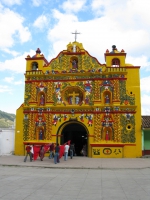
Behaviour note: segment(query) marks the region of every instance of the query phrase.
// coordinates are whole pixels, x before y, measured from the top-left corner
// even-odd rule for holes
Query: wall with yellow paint
[[[82,124],[86,131],[88,136],[87,143],[88,150],[87,155],[90,157],[105,158],[137,157],[141,157],[142,153],[141,142],[141,114],[140,91],[140,68],[136,67],[131,64],[126,63],[126,54],[124,50],[118,51],[114,45],[112,52],[108,50],[104,53],[106,64],[101,64],[84,49],[82,44],[77,42],[67,44],[67,49],[60,52],[57,57],[48,62],[42,54],[41,56],[39,48],[36,52],[35,56],[27,56],[26,61],[25,86],[24,105],[17,110],[16,128],[15,151],[15,155],[24,155],[24,142],[40,144],[61,142],[61,135],[65,124],[76,123]],[[38,137],[39,130],[42,130],[45,139],[40,140]],[[80,98],[80,103],[75,103],[75,96],[68,96],[74,93]],[[40,96],[44,95],[45,101],[43,105],[40,104]],[[100,144],[107,144],[107,148],[99,147]],[[78,68],[76,68],[72,65],[74,59]],[[109,102],[105,102],[107,94],[109,98]],[[100,150],[100,154],[93,153]],[[72,97],[73,104],[70,104],[71,98]],[[122,147],[117,148],[121,143]],[[122,153],[116,153],[117,150]],[[111,153],[106,152],[108,149]]]

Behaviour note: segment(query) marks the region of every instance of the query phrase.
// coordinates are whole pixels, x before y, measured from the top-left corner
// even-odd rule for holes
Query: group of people
[[[74,153],[75,155],[75,149],[74,144],[71,144],[70,147],[68,143],[66,143],[64,147],[64,161],[67,161],[68,157],[69,150],[70,152],[70,157],[72,160]],[[60,158],[60,147],[58,143],[57,144],[55,148],[54,161],[55,165],[56,164],[60,162],[59,160]],[[50,154],[51,156],[51,152],[50,150]]]
[[[48,149],[46,149],[45,149],[44,145],[41,146],[39,152],[39,156],[41,161],[43,161],[44,156],[47,150],[48,151],[49,149],[50,154],[49,155],[49,159],[53,159],[54,157],[54,163],[56,164],[60,162],[59,159],[60,159],[62,155],[60,154],[64,154],[64,160],[66,161],[68,158],[68,154],[70,150],[70,157],[72,160],[74,153],[75,155],[75,149],[74,144],[71,144],[70,147],[68,143],[64,144],[66,145],[62,145],[60,146],[57,142],[56,147],[53,142],[52,145],[51,143]],[[31,163],[33,159],[34,161],[34,149],[33,147],[34,145],[27,144],[26,149],[26,155],[24,159],[24,162],[28,161],[27,160],[28,155],[30,157],[30,161]]]

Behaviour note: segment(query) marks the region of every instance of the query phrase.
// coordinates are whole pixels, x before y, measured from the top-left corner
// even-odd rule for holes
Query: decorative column
[[[114,80],[113,83],[114,85],[113,98],[114,101],[120,101],[120,93],[119,90],[120,92],[119,87],[119,81],[118,80]]]
[[[102,138],[101,131],[101,127],[100,114],[95,114],[94,117],[94,141],[96,142],[100,142],[101,138]]]
[[[95,82],[94,93],[94,99],[95,101],[99,101],[100,99],[100,86],[99,88],[100,84],[100,81],[95,81],[94,84]]]
[[[36,92],[36,83],[34,82],[32,82],[31,91],[31,102],[36,102],[37,101],[36,96],[37,95]]]
[[[47,82],[47,102],[49,102],[53,101],[52,97],[53,91],[53,83],[51,82]]]
[[[48,113],[44,116],[46,116],[46,132],[45,139],[48,140],[52,140],[52,114]]]
[[[121,142],[121,134],[120,119],[120,115],[118,114],[114,114],[114,126],[113,124],[114,132],[114,141],[117,142]]]
[[[36,139],[35,132],[35,114],[34,113],[30,113],[29,116],[29,129],[28,136],[28,140],[32,140]]]

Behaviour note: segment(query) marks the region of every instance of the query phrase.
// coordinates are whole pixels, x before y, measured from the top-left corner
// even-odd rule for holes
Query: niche
[[[112,67],[120,67],[120,60],[118,58],[114,58],[112,61]]]
[[[108,105],[111,104],[111,93],[108,91],[107,91],[103,93],[103,100],[104,104]]]
[[[73,56],[70,60],[71,65],[70,63],[70,69],[75,70],[79,69],[78,68],[78,58],[74,57]]]
[[[38,70],[38,63],[36,62],[34,62],[30,65],[32,66],[32,70]]]
[[[40,92],[38,95],[38,105],[40,106],[44,106],[45,104],[45,93],[44,92]]]

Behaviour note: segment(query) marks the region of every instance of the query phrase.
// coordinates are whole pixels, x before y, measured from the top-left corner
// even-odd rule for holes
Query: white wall
[[[0,132],[0,155],[9,155],[13,153],[14,151],[14,140],[15,130],[13,129],[2,129]]]

